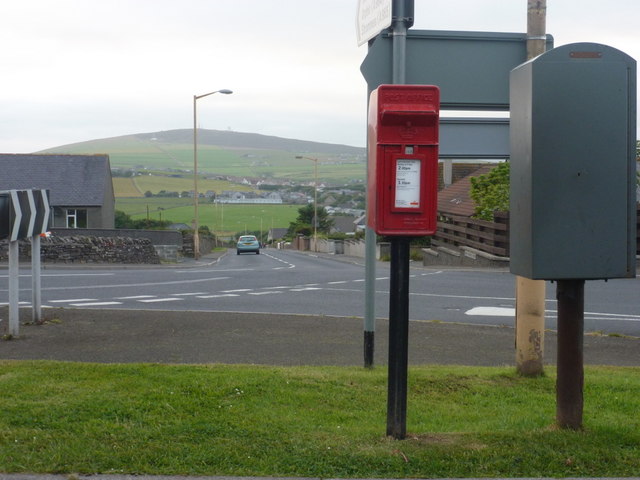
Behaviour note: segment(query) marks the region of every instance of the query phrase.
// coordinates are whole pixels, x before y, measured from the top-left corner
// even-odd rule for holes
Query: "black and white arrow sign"
[[[20,239],[34,236],[46,232],[48,225],[50,213],[50,208],[47,190],[8,190],[10,191],[0,192],[0,213],[2,225],[0,229],[0,236],[7,236],[10,241],[16,241]]]

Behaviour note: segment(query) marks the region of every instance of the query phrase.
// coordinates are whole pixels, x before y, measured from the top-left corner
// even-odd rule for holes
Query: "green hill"
[[[318,159],[318,179],[321,184],[342,186],[351,182],[364,182],[366,174],[366,157],[364,148],[297,140],[240,132],[208,130],[198,130],[198,154],[199,192],[211,190],[218,194],[231,190],[255,190],[257,181],[279,185],[309,183],[314,181],[314,159]],[[186,194],[180,198],[157,196],[161,191],[182,193],[193,191],[193,130],[183,129],[129,135],[95,140],[55,147],[38,153],[78,154],[105,153],[109,155],[114,177],[116,208],[136,218],[149,218],[191,225],[193,218],[193,200]],[[286,227],[297,217],[299,205],[237,205],[219,206],[203,200],[200,210],[200,224],[205,225],[218,234],[240,234],[247,231],[262,232],[274,227]],[[296,155],[309,158],[296,159]],[[154,197],[145,196],[149,191]]]
[[[210,130],[198,130],[198,171],[204,175],[269,180],[274,184],[287,181],[300,182],[312,182],[314,173],[313,162],[295,157],[302,156],[318,159],[318,176],[321,182],[340,184],[355,180],[364,181],[366,169],[365,148],[298,140],[241,132]],[[95,140],[56,147],[37,153],[59,153],[78,154],[109,153],[112,169],[161,171],[178,174],[193,172],[193,130],[182,129],[129,135]]]

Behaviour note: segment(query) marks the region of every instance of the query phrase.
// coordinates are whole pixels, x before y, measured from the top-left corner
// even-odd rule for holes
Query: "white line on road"
[[[118,297],[114,297],[118,300],[126,300],[139,299],[152,298],[156,298],[156,296],[154,295],[137,295],[135,296],[130,296]]]
[[[91,289],[116,288],[141,287],[167,285],[181,285],[193,283],[201,283],[205,282],[229,279],[231,277],[209,277],[211,278],[199,279],[182,280],[159,282],[147,282],[143,283],[121,284],[95,285],[73,286],[50,287],[42,288],[42,290],[68,290]]]
[[[515,317],[515,308],[493,307],[475,307],[471,309],[466,311],[464,315],[475,316],[496,316]]]
[[[69,299],[53,300],[49,300],[49,303],[67,303],[82,302],[86,302],[97,301],[97,299],[89,298],[80,298],[78,299]]]
[[[40,276],[45,277],[70,277],[91,276],[113,276],[116,274],[114,273],[70,273],[68,274],[43,274]],[[30,275],[25,275],[28,276],[32,276]]]
[[[515,318],[515,308],[507,307],[481,307],[475,307],[465,312],[465,315],[474,316],[491,316],[510,317]],[[584,316],[584,320],[624,321],[625,322],[640,322],[640,316],[636,315],[590,312],[585,312]],[[557,318],[557,310],[545,310],[545,314],[552,314],[546,318]]]
[[[235,294],[213,294],[215,295],[211,295],[197,296],[197,298],[206,299],[216,298],[231,297],[238,297],[241,295]]]
[[[163,298],[143,299],[139,300],[139,302],[144,303],[150,303],[167,302],[185,300],[181,298],[171,297],[166,297],[168,298]]]
[[[106,301],[104,302],[100,302],[80,303],[76,303],[70,304],[71,306],[78,307],[100,306],[120,305],[123,303],[121,302],[110,301]]]
[[[281,291],[266,291],[262,292],[251,292],[247,294],[250,295],[256,295],[254,296],[264,295],[277,294],[284,293]]]
[[[192,292],[188,293],[175,293],[170,295],[177,296],[193,296],[204,295],[208,293],[209,292]]]
[[[234,289],[232,290],[225,290],[220,292],[225,293],[231,293],[244,292],[248,292],[253,290],[251,289]]]

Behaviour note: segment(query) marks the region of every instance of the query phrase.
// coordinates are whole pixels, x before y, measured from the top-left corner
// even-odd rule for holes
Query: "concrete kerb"
[[[68,474],[4,474],[0,473],[0,480],[186,480],[291,480],[342,480],[335,478],[305,477],[240,477],[218,476],[172,476],[162,475],[158,476],[146,475],[106,475],[98,474],[94,475]],[[571,477],[564,480],[640,480],[640,477],[627,477],[623,478],[615,477],[606,478],[600,477],[589,477],[588,479],[584,477]],[[513,479],[497,478],[493,480],[556,480],[549,477],[545,478],[523,478]],[[442,478],[440,479],[412,479],[415,480],[485,480],[480,478],[455,479],[449,478]],[[397,479],[375,479],[378,480],[399,480]],[[348,479],[351,480],[369,480],[367,479]]]

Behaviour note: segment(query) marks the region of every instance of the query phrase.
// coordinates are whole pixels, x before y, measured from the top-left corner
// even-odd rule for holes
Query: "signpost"
[[[8,256],[9,260],[9,321],[7,335],[14,336],[19,336],[19,239],[32,238],[32,301],[33,321],[37,322],[41,320],[40,253],[40,239],[39,235],[47,231],[50,215],[50,208],[47,190],[10,190],[8,191],[0,191],[0,238],[7,238],[9,242]]]
[[[413,0],[393,0],[392,30],[383,31],[369,43],[369,51],[361,66],[361,71],[368,85],[368,94],[382,84],[437,85],[441,87],[441,110],[509,111],[509,72],[527,59],[527,35],[523,33],[471,32],[458,31],[408,30],[413,23]],[[509,119],[478,117],[441,119],[442,130],[440,154],[443,159],[480,158],[498,159],[509,157]],[[372,366],[375,317],[373,308],[375,269],[375,234],[368,227],[366,231],[365,300],[365,366]],[[543,40],[548,50],[553,47],[552,35],[545,35]]]

